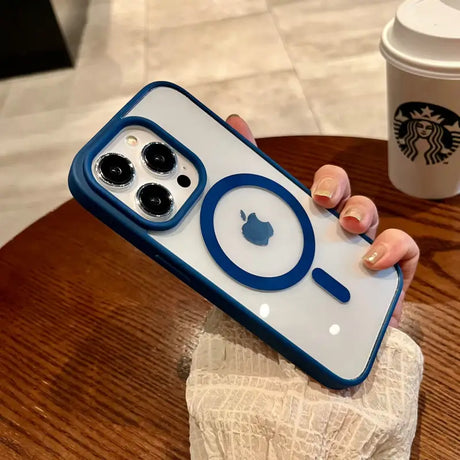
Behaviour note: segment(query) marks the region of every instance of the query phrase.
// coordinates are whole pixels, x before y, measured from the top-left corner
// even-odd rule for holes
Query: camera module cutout
[[[200,174],[197,168],[190,158],[174,148],[153,132],[143,126],[133,125],[125,128],[118,132],[94,158],[91,167],[93,175],[97,183],[109,193],[111,202],[116,200],[144,219],[154,222],[168,222],[179,212],[199,186],[200,182]]]

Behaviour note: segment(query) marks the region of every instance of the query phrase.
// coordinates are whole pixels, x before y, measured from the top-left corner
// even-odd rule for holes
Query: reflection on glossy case
[[[69,176],[69,185],[73,195],[83,206],[132,243],[265,341],[303,370],[330,388],[342,388],[360,383],[368,375],[401,289],[402,277],[398,266],[378,273],[367,271],[360,260],[370,243],[365,236],[351,236],[342,230],[335,214],[317,207],[310,198],[310,191],[184,90],[170,83],[158,82],[143,88],[75,157]],[[179,152],[199,172],[192,195],[171,220],[153,222],[134,212],[126,204],[110,195],[94,178],[94,161],[122,130],[134,126],[147,130]]]

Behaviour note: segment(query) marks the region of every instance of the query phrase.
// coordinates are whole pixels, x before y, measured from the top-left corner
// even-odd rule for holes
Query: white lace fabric
[[[191,460],[238,459],[243,460],[316,459],[408,459],[416,428],[418,395],[423,371],[423,356],[418,344],[398,329],[388,328],[370,375],[361,385],[345,390],[329,390],[316,382],[218,309],[213,309],[207,319],[204,332],[193,355],[191,370],[187,383],[186,396],[190,417]]]

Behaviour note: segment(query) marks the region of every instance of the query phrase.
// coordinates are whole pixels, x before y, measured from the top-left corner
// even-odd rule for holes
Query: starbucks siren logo
[[[423,158],[427,166],[442,163],[448,163],[448,159],[458,148],[460,144],[460,119],[458,115],[447,109],[437,105],[420,102],[408,102],[399,106],[395,112],[393,125],[395,137],[401,152],[409,159],[413,161]]]

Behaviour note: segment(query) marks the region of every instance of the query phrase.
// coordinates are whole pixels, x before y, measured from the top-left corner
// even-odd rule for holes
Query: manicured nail
[[[386,246],[378,245],[374,247],[371,247],[369,251],[368,251],[362,259],[371,264],[375,264],[376,262],[382,258],[385,253],[385,247]]]
[[[350,217],[356,219],[359,223],[362,219],[362,216],[360,210],[356,208],[349,208],[342,211],[341,217]]]
[[[329,178],[323,178],[318,184],[314,186],[312,192],[314,196],[318,196],[325,197],[331,199],[333,196],[335,192],[337,187],[336,183],[333,179]]]

